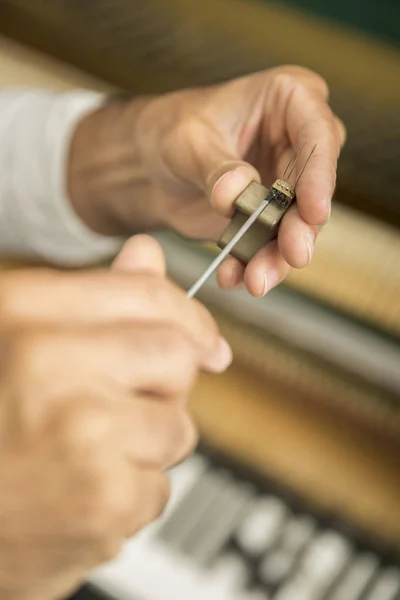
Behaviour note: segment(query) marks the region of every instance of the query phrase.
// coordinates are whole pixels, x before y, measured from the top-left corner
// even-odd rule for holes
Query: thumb
[[[247,163],[243,163],[234,167],[221,164],[218,170],[223,171],[221,175],[216,175],[211,177],[210,194],[210,200],[211,204],[215,210],[228,217],[232,215],[234,209],[233,204],[237,198],[252,181],[260,182],[260,177],[258,173],[252,166]]]
[[[201,165],[201,186],[209,199],[212,206],[219,213],[227,217],[232,216],[234,202],[247,186],[253,181],[262,181],[258,172],[252,165],[240,159],[240,156],[235,156],[221,148],[222,141],[216,146],[212,144],[203,144],[202,151],[197,153],[197,159],[198,165]]]
[[[114,261],[112,267],[113,269],[132,273],[143,272],[151,273],[157,275],[166,276],[166,261],[164,253],[159,243],[153,237],[146,235],[136,235],[127,241]]]

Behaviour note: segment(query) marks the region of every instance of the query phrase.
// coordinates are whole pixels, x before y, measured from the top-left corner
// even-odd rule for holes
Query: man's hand
[[[199,370],[223,371],[230,361],[230,353],[209,313],[196,302],[187,300],[184,293],[166,280],[164,259],[159,247],[150,239],[138,237],[132,240],[117,259],[113,271],[62,274],[50,271],[26,272],[4,275],[0,283],[0,335],[1,353],[0,406],[0,597],[9,600],[51,600],[65,596],[77,586],[92,568],[115,555],[125,539],[156,518],[164,508],[169,492],[164,470],[182,460],[197,442],[195,428],[186,410],[186,399]]]
[[[72,145],[69,175],[71,199],[78,212],[90,226],[101,233],[112,234],[128,233],[140,227],[168,226],[187,236],[205,239],[217,239],[226,225],[236,198],[253,179],[269,185],[282,174],[292,148],[301,136],[310,150],[317,143],[317,148],[297,189],[297,203],[290,208],[281,225],[277,242],[271,243],[252,260],[246,269],[235,259],[229,257],[219,271],[219,282],[222,288],[230,289],[245,283],[251,295],[261,296],[285,278],[291,267],[302,268],[311,261],[318,228],[328,220],[335,184],[337,160],[345,137],[344,127],[329,109],[327,84],[317,75],[299,67],[281,67],[212,87],[185,91],[108,107],[89,117],[79,128]]]

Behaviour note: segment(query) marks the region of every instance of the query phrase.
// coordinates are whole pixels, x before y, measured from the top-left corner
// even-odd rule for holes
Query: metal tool
[[[305,145],[301,143],[301,138],[294,149],[281,178],[276,181],[268,192],[264,187],[268,193],[258,206],[228,242],[224,245],[223,249],[201,276],[192,286],[187,293],[187,298],[193,298],[210,277],[227,257],[242,238],[257,221],[264,211],[270,204],[274,204],[274,217],[271,230],[273,235],[275,235],[281,220],[288,209],[295,196],[295,189],[307,166],[311,157],[315,150],[316,146],[313,147],[297,177],[293,177],[295,182],[291,183],[292,178],[295,174],[295,170]]]

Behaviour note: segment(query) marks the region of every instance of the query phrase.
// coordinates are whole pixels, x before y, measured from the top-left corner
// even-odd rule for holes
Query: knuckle
[[[87,532],[91,538],[107,542],[110,540],[110,536],[114,536],[123,531],[124,522],[129,514],[130,508],[130,504],[127,495],[122,493],[121,481],[116,481],[116,477],[113,469],[103,465],[93,460],[90,465],[86,466],[82,473],[82,484],[84,492],[84,505],[81,512],[85,517]]]
[[[11,364],[23,371],[25,376],[38,371],[43,360],[46,361],[47,353],[44,357],[45,351],[42,336],[38,332],[23,330],[19,330],[9,334],[9,357]]]
[[[98,512],[105,524],[109,523],[110,530],[114,530],[116,525],[122,527],[124,522],[129,514],[130,508],[128,500],[118,489],[110,490],[110,480],[108,477],[106,481],[105,478],[102,483],[100,497],[98,501]]]
[[[160,472],[156,472],[152,487],[152,495],[147,504],[147,509],[143,513],[140,525],[142,527],[158,519],[163,513],[169,501],[171,493],[171,488],[170,483],[166,475]]]
[[[190,110],[187,109],[188,104],[182,103],[178,113],[175,127],[170,132],[171,137],[170,141],[174,143],[183,143],[187,147],[186,141],[198,140],[202,141],[206,136],[204,129],[204,124],[196,102],[197,98],[196,96],[190,98]],[[192,149],[192,144],[190,144],[190,148]]]
[[[199,153],[199,149],[201,150],[205,149],[208,137],[207,132],[204,126],[204,118],[194,110],[190,115],[185,115],[181,122],[181,138],[186,138],[191,141],[190,148],[192,152]]]
[[[193,422],[184,408],[175,408],[174,418],[170,424],[169,437],[163,449],[161,460],[161,464],[165,466],[170,467],[177,464],[190,454],[197,442],[197,431]]]
[[[132,473],[124,472],[124,478],[120,477],[110,465],[109,469],[99,466],[95,470],[87,469],[83,474],[85,483],[82,487],[84,500],[80,502],[79,513],[84,524],[84,535],[96,547],[98,555],[105,559],[112,559],[119,551],[123,541],[127,535],[131,535],[158,518],[163,512],[170,498],[170,483],[165,474],[159,471],[148,471],[145,475],[138,473],[132,481]]]
[[[170,326],[160,336],[161,350],[167,361],[168,367],[174,373],[173,384],[175,394],[186,393],[193,384],[199,368],[200,360],[199,355],[185,333],[177,327]]]
[[[190,455],[195,448],[198,442],[198,433],[197,429],[193,420],[186,411],[182,411],[181,417],[180,436],[180,441],[177,455],[176,459],[176,463],[180,462]]]
[[[40,332],[13,329],[2,333],[1,346],[1,375],[7,382],[9,390],[13,395],[12,410],[14,424],[28,435],[35,430],[41,421],[41,417],[46,414],[46,376],[45,366],[50,358],[46,344]]]
[[[60,435],[60,440],[66,452],[86,452],[89,458],[98,451],[99,446],[103,443],[109,433],[110,427],[109,419],[105,413],[96,406],[82,400],[80,403],[74,403],[70,405],[68,413],[63,412],[62,417],[62,431]],[[96,473],[95,465],[94,468],[94,473]]]
[[[329,86],[327,82],[324,77],[317,73],[308,69],[304,69],[304,76],[306,80],[310,82],[310,83],[319,93],[325,101],[329,98],[330,92]]]
[[[134,535],[144,527],[157,520],[163,513],[169,501],[171,492],[170,483],[168,478],[163,472],[156,470],[153,470],[142,473],[135,481],[133,497],[131,496],[129,526],[129,536]]]
[[[167,313],[170,309],[176,296],[176,289],[170,281],[163,277],[159,277],[152,275],[147,275],[142,277],[142,290],[145,301],[149,307],[158,312],[161,310]]]
[[[297,73],[290,70],[283,69],[275,71],[274,82],[277,89],[288,90],[290,91],[293,87],[298,86],[300,78],[295,74]]]
[[[275,71],[275,81],[279,87],[286,89],[292,89],[300,85],[304,87],[307,83],[312,85],[322,95],[324,99],[328,99],[330,91],[327,81],[319,74],[305,67],[288,65],[290,66],[278,67]]]
[[[9,275],[2,278],[0,282],[0,324],[3,329],[13,324],[14,319],[17,308],[19,295],[18,290],[17,280],[15,275]]]
[[[59,354],[61,340],[55,333],[49,330],[43,331],[42,329],[33,327],[11,329],[6,335],[7,343],[7,354],[8,364],[10,371],[14,376],[14,382],[24,382],[27,387],[32,386],[33,390],[38,386],[43,390],[43,383],[51,379],[51,375],[57,361]]]
[[[310,71],[310,76],[313,80],[314,81],[316,86],[319,90],[324,99],[326,100],[329,98],[330,92],[329,84],[328,83],[324,77],[314,72]]]
[[[21,324],[33,314],[35,306],[32,302],[31,298],[38,286],[49,276],[50,270],[42,268],[34,273],[26,270],[9,272],[0,279],[0,326],[4,328],[9,328],[15,325]]]
[[[161,342],[166,352],[176,360],[181,361],[187,359],[188,362],[192,362],[195,354],[193,346],[184,331],[177,326],[172,325],[169,327],[165,327],[161,337]]]

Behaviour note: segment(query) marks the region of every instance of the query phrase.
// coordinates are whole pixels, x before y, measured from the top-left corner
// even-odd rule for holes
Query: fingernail
[[[251,170],[245,166],[240,166],[235,169],[224,174],[220,177],[214,185],[212,192],[213,202],[224,210],[227,210],[237,198],[250,183],[252,180]]]
[[[310,264],[313,254],[314,250],[315,238],[313,232],[309,231],[305,234],[306,245],[307,243],[308,256],[308,260],[307,264]]]
[[[237,287],[241,287],[241,285],[243,282],[243,269],[241,265],[237,264],[238,265],[233,265],[229,282],[227,289],[232,290],[237,289]]]
[[[210,370],[216,373],[222,373],[229,367],[232,362],[233,356],[232,350],[228,342],[222,337],[220,337],[217,346],[207,362],[209,366]]]
[[[275,287],[278,282],[279,276],[278,272],[274,269],[271,269],[264,274],[264,283],[262,293],[261,295],[264,296],[272,289]]]

